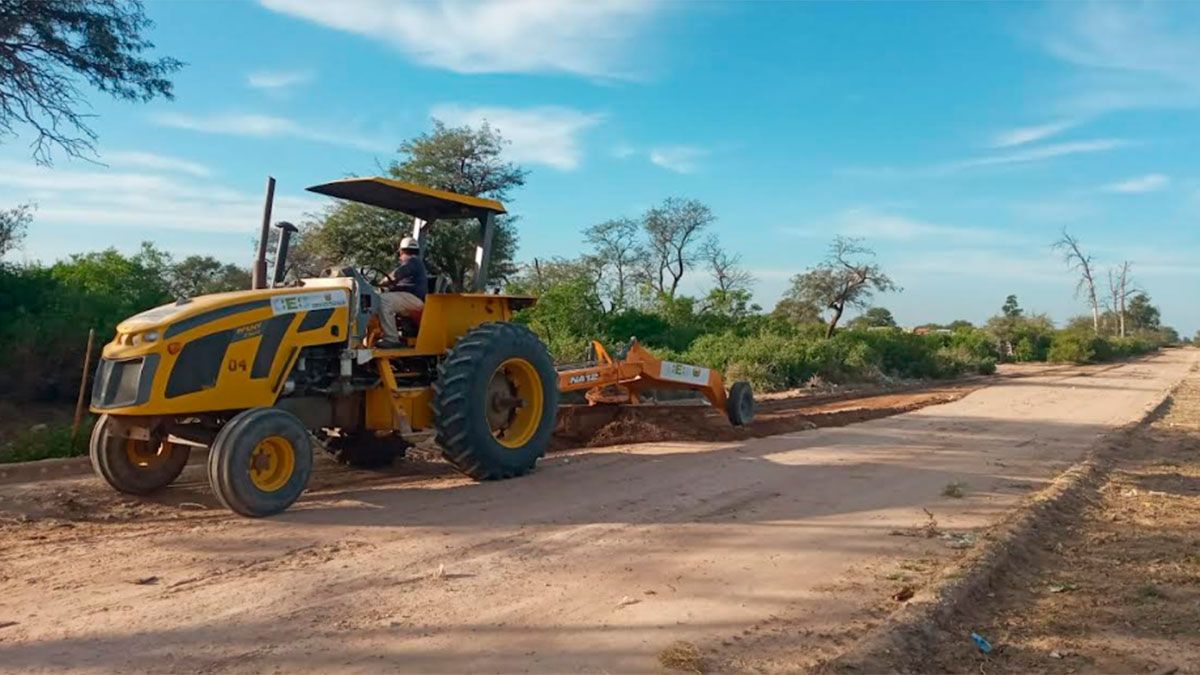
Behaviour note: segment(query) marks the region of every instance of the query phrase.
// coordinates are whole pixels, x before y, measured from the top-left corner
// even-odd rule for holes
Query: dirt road
[[[327,479],[282,517],[256,521],[237,519],[211,507],[194,473],[155,504],[111,498],[91,481],[63,481],[36,489],[6,486],[1,508],[10,522],[0,527],[0,670],[293,671],[297,670],[554,671],[613,672],[654,670],[662,650],[680,639],[699,646],[702,658],[725,669],[795,670],[830,656],[897,606],[889,597],[972,544],[971,532],[986,527],[1074,461],[1104,432],[1138,418],[1199,359],[1200,351],[1176,350],[1139,362],[999,381],[957,401],[854,425],[717,443],[671,442],[581,450],[552,456],[529,478],[477,485],[432,466],[414,475],[349,482]],[[923,526],[927,509],[950,538],[894,537]],[[62,518],[64,505],[80,517]]]

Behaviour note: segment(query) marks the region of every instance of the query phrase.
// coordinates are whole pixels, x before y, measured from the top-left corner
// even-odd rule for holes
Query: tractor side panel
[[[170,325],[148,355],[145,346],[129,347],[122,344],[122,335],[105,347],[93,390],[92,407],[93,411],[133,415],[166,415],[242,409],[274,404],[302,347],[347,341],[348,306],[304,311],[268,303],[246,303],[240,311],[214,312]],[[139,382],[111,384],[112,374],[138,373]],[[137,390],[137,397],[127,392]],[[137,366],[153,363],[154,367]]]
[[[415,348],[415,353],[431,355],[442,354],[452,347],[456,340],[472,328],[486,322],[510,321],[516,306],[526,306],[533,303],[530,299],[488,294],[431,294],[427,296]]]

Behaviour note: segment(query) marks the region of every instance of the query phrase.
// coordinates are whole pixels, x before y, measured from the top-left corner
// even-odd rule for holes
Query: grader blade
[[[699,392],[711,405],[724,412],[732,425],[741,426],[750,423],[754,414],[754,403],[751,388],[747,382],[737,382],[727,391],[720,373],[712,369],[658,359],[633,338],[623,354],[614,357],[597,341],[592,342],[593,358],[586,363],[560,368],[558,372],[560,392],[584,391],[589,405],[636,405],[642,402],[644,392],[651,390],[687,390]]]

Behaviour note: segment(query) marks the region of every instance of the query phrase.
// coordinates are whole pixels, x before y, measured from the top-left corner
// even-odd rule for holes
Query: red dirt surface
[[[556,450],[665,441],[698,441],[721,442],[763,437],[816,428],[842,426],[901,413],[932,405],[958,400],[983,385],[983,381],[970,381],[943,386],[877,394],[846,393],[774,398],[757,402],[755,421],[743,427],[733,427],[723,413],[702,402],[683,402],[676,404],[632,406],[562,406],[552,448]]]

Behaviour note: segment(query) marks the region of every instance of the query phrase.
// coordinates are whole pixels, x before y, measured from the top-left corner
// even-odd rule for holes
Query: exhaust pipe
[[[289,222],[281,221],[275,225],[280,230],[277,249],[275,257],[273,274],[271,287],[275,287],[283,283],[286,271],[286,263],[291,235],[299,230],[298,228]]]
[[[273,207],[273,200],[276,180],[269,176],[267,182],[266,196],[256,257],[252,268],[251,289],[261,289],[267,287],[267,269],[266,256],[269,234],[269,230]]]

